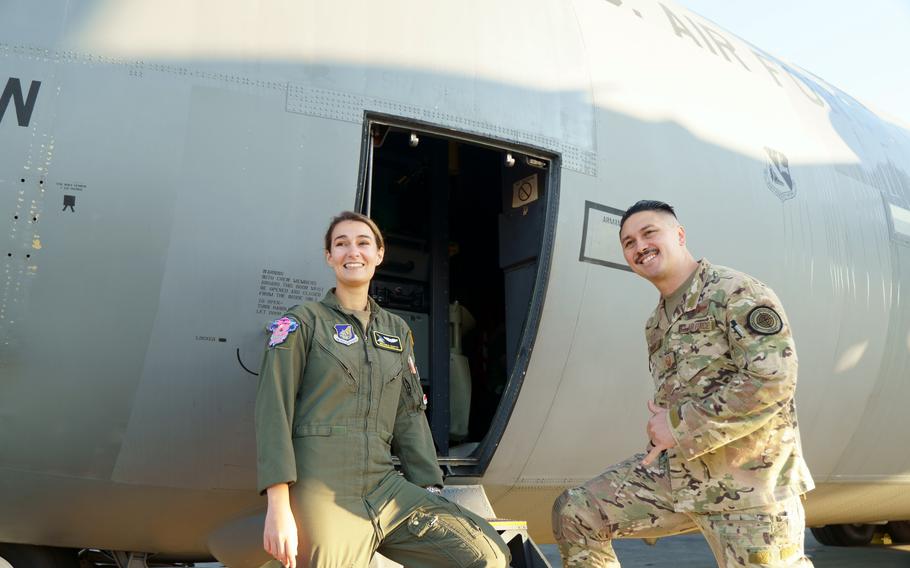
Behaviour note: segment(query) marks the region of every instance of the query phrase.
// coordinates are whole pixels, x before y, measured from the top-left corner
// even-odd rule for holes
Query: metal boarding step
[[[500,520],[491,520],[491,524],[499,533],[508,546],[512,557],[510,566],[514,568],[552,568],[541,551],[529,536],[526,521]]]

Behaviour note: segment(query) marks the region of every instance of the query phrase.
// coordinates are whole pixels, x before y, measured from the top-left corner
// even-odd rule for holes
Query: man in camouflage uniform
[[[634,272],[652,282],[662,295],[645,329],[651,371],[656,388],[647,429],[650,440],[648,451],[614,466],[582,486],[565,491],[553,506],[553,530],[566,566],[619,567],[611,542],[613,538],[669,536],[697,528],[704,534],[720,567],[759,566],[813,566],[803,553],[804,513],[799,497],[814,487],[801,450],[794,400],[797,372],[797,359],[790,328],[778,298],[771,289],[748,275],[692,257],[672,207],[662,202],[639,201],[624,214],[619,230],[625,259]]]

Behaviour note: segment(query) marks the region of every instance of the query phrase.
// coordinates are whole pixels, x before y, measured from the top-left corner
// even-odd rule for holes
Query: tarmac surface
[[[638,539],[622,539],[614,542],[614,548],[624,568],[717,568],[713,556],[703,537],[697,533],[659,539],[653,547]],[[806,552],[816,568],[910,568],[910,545],[871,545],[863,547],[833,547],[820,545],[807,529],[805,545]],[[553,568],[561,568],[561,562],[556,545],[540,545],[539,547]],[[196,564],[200,567],[222,567],[219,563]]]
[[[688,534],[660,539],[652,546],[636,539],[621,539],[614,542],[614,549],[624,568],[717,568],[713,556],[706,542],[700,534]],[[833,547],[820,545],[807,529],[805,545],[806,552],[816,568],[910,568],[910,545],[872,545],[864,547]],[[540,548],[553,568],[558,568],[562,566],[556,545],[541,545]]]

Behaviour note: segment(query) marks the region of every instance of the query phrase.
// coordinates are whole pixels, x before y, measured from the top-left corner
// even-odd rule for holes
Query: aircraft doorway
[[[386,255],[374,278],[370,294],[379,304],[403,317],[413,330],[417,363],[428,402],[427,414],[441,462],[450,474],[477,475],[485,469],[507,422],[519,390],[536,329],[549,260],[550,225],[546,220],[555,216],[555,200],[550,197],[552,159],[436,131],[376,120],[367,125],[360,209],[374,218],[386,237]]]

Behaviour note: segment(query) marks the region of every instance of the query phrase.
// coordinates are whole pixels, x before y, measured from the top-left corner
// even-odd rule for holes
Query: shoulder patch
[[[289,334],[295,331],[299,328],[299,323],[290,318],[285,316],[274,321],[266,327],[271,334],[268,345],[271,348],[285,342]]]
[[[765,306],[760,306],[752,309],[749,314],[747,320],[748,327],[753,331],[759,334],[766,335],[772,335],[781,331],[783,327],[782,319],[773,308]]]
[[[396,352],[403,352],[403,347],[401,339],[397,336],[379,332],[374,330],[372,333],[374,345],[379,348]]]

